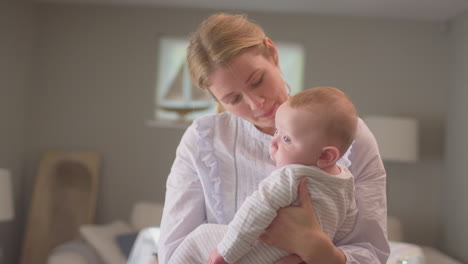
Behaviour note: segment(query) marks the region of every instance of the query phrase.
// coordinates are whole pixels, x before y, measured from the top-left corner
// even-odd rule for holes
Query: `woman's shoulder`
[[[360,152],[362,156],[363,155],[365,154],[368,155],[372,155],[370,156],[378,155],[378,148],[376,140],[373,134],[362,119],[360,117],[358,120],[358,125],[356,133],[355,139],[352,145],[354,153],[355,152]]]
[[[355,141],[357,141],[363,144],[373,145],[376,144],[375,138],[374,137],[372,133],[365,123],[361,118],[358,118],[358,123]]]
[[[232,131],[234,126],[230,125],[235,119],[232,114],[224,113],[219,114],[210,114],[199,117],[192,122],[186,130],[179,144],[178,149],[179,155],[192,155],[195,157],[203,157],[204,162],[210,160],[213,162],[216,159],[214,153],[221,149],[225,149],[225,145],[229,143],[233,133]]]
[[[207,129],[212,128],[218,125],[220,125],[232,123],[236,121],[237,118],[238,117],[227,112],[221,112],[223,113],[213,114],[209,114],[201,116],[194,120],[194,124],[197,129],[201,128],[205,128]]]
[[[237,116],[231,114],[227,112],[216,114],[208,114],[195,119],[190,128],[191,129],[200,136],[205,136],[209,135],[212,137],[221,133],[229,133],[234,126],[237,120]]]
[[[354,141],[344,155],[340,159],[338,162],[341,165],[345,167],[350,167],[352,163],[359,162],[364,162],[361,160],[356,158],[357,155],[361,155],[368,154],[376,150],[377,149],[376,145],[375,140],[372,133],[362,119],[358,117],[358,124],[356,132]]]
[[[199,144],[205,145],[208,144],[215,145],[220,143],[223,144],[232,140],[233,136],[236,132],[238,117],[226,112],[216,114],[210,114],[202,116],[194,120],[185,133],[184,141],[196,142]]]
[[[349,158],[351,161],[351,165],[349,168],[355,177],[360,177],[364,174],[379,172],[377,173],[381,175],[385,171],[381,160],[377,143],[375,138],[373,134],[362,119],[359,117],[359,121],[355,139],[352,145],[352,149]]]

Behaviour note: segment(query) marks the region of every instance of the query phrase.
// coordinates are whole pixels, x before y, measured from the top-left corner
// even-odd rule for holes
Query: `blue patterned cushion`
[[[138,235],[138,231],[134,233],[124,234],[116,236],[116,241],[123,255],[128,259],[129,256],[134,243]]]

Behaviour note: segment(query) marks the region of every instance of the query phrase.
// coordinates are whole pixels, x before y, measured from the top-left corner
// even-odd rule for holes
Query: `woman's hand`
[[[315,213],[307,186],[306,187],[307,181],[304,177],[300,182],[298,189],[298,193],[299,207],[291,206],[279,209],[277,216],[266,230],[266,232],[260,236],[260,240],[271,245],[293,253],[297,252],[299,248],[303,247],[302,242],[303,239],[312,240],[315,232],[321,231],[321,228],[315,216]]]
[[[299,257],[289,256],[282,259],[277,264],[296,264],[304,262],[318,264],[324,263],[328,264],[337,263],[344,264],[346,259],[343,252],[334,246],[332,242],[322,230],[315,213],[307,186],[307,178],[302,178],[298,188],[298,193],[299,207],[290,206],[280,209],[277,216],[266,230],[266,232],[260,236],[260,240],[266,243],[297,255]]]
[[[209,264],[228,264],[225,260],[219,253],[217,249],[215,247],[215,249],[211,251],[209,256],[208,263]]]

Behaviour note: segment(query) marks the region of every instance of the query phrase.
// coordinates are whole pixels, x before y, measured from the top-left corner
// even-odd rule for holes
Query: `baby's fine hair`
[[[298,109],[304,109],[319,117],[327,137],[339,150],[341,156],[345,153],[354,140],[357,128],[358,116],[355,107],[347,95],[339,89],[332,87],[317,87],[304,90],[296,94],[288,100],[290,107]]]

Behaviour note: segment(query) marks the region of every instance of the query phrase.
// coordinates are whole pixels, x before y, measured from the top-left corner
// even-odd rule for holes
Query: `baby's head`
[[[279,107],[276,113],[275,122],[276,130],[273,138],[270,144],[270,153],[271,157],[278,167],[291,164],[313,165],[323,169],[335,165],[337,160],[342,156],[353,142],[357,126],[357,114],[354,106],[348,97],[338,89],[330,87],[317,87],[302,91],[293,96]]]

